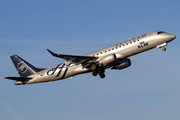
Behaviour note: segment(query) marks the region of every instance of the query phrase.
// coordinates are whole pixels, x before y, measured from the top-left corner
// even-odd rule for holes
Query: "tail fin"
[[[18,72],[21,77],[26,77],[35,73],[41,71],[41,70],[33,66],[26,61],[21,58],[17,55],[14,55],[10,57],[14,64]]]

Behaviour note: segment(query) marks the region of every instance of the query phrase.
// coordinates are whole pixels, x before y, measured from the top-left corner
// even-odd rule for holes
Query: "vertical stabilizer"
[[[14,55],[10,57],[14,64],[18,72],[21,77],[26,77],[40,71],[40,70],[30,64],[21,58],[17,55]]]

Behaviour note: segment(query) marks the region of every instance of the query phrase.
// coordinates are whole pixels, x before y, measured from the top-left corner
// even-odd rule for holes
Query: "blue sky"
[[[57,120],[61,119],[66,120],[78,119],[79,120],[107,120],[111,119],[130,120],[134,119],[137,120],[157,120],[161,119],[166,120],[172,119],[179,120],[180,104],[180,81],[179,77],[180,65],[179,63],[180,59],[179,53],[180,49],[179,35],[180,21],[179,13],[180,9],[178,0],[153,0],[149,1],[137,0],[136,1],[130,0],[125,1],[113,0],[96,0],[86,1],[82,0],[52,1],[46,0],[42,1],[38,0],[33,0],[29,1],[19,0],[14,1],[10,0],[0,1],[0,51],[1,55],[0,70],[1,74],[0,85],[0,118],[3,120],[37,120],[41,119],[48,120],[50,119]],[[35,66],[40,67],[49,67],[64,62],[64,60],[52,57],[46,50],[48,48],[57,53],[79,55],[83,55],[143,34],[158,30],[162,30],[176,35],[178,37],[175,40],[168,44],[166,52],[158,49],[154,49],[138,55],[130,57],[132,63],[131,67],[120,71],[116,70],[106,70],[106,78],[102,80],[100,77],[94,77],[90,74],[85,74],[76,76],[70,79],[48,83],[36,84],[20,86],[15,86],[13,81],[4,79],[5,76],[19,76],[9,57],[14,54],[17,54]]]

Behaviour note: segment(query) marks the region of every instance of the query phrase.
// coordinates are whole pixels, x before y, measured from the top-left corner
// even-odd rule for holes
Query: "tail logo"
[[[27,70],[27,68],[25,64],[24,65],[24,61],[21,61],[21,62],[17,64],[17,71],[23,73],[25,73]]]

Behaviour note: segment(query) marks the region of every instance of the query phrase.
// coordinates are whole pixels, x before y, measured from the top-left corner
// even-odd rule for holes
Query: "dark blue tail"
[[[42,70],[43,69],[39,69],[30,64],[26,61],[21,58],[17,55],[14,55],[10,57],[14,64],[18,72],[21,77],[26,77]]]

